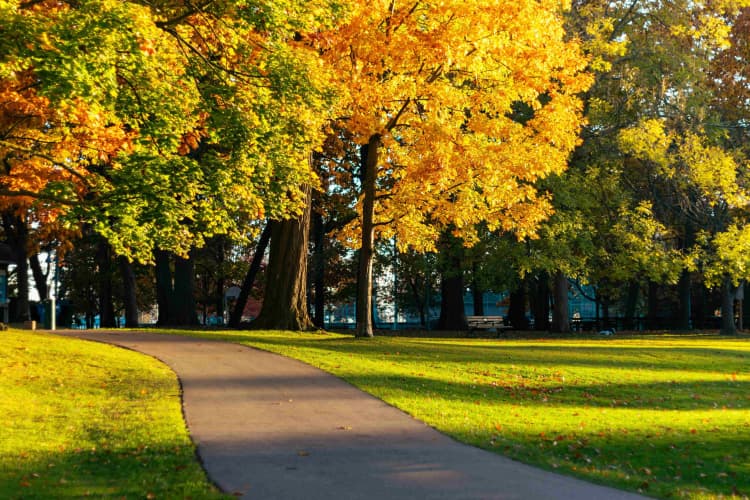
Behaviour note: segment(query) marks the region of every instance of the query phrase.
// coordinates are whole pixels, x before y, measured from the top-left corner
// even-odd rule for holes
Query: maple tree
[[[590,78],[581,72],[585,62],[575,42],[565,40],[559,2],[469,3],[455,1],[403,3],[383,0],[366,4],[354,3],[347,22],[311,37],[335,73],[335,81],[344,94],[338,123],[361,145],[362,193],[358,207],[361,216],[346,233],[352,244],[359,247],[357,336],[372,336],[371,298],[373,239],[396,236],[399,245],[423,250],[434,249],[438,234],[446,227],[470,241],[475,223],[485,220],[492,229],[498,228],[525,236],[550,212],[548,199],[538,196],[532,184],[537,178],[562,169],[575,143],[580,121],[580,104],[575,95],[587,86]],[[518,107],[528,107],[531,117],[523,124],[511,116]]]

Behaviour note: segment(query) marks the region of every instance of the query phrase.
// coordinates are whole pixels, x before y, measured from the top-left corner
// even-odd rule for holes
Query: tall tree
[[[258,317],[253,323],[253,327],[264,329],[299,330],[310,330],[313,325],[308,313],[307,294],[307,258],[311,211],[307,209],[297,218],[275,222],[272,229],[266,288],[262,310]],[[311,193],[308,186],[308,206]]]
[[[349,20],[334,30],[321,32],[312,38],[335,73],[336,82],[346,91],[339,122],[362,147],[362,194],[358,206],[361,216],[348,233],[359,245],[357,336],[373,336],[370,316],[373,246],[375,238],[396,235],[401,248],[434,249],[438,234],[449,225],[471,242],[474,224],[486,220],[490,228],[516,232],[523,237],[549,212],[547,198],[538,196],[530,183],[548,173],[562,170],[575,143],[580,120],[580,104],[574,96],[588,85],[590,79],[580,72],[585,63],[575,42],[565,40],[559,3],[545,0],[504,3],[429,1],[407,4],[381,0],[367,4],[354,2]],[[534,116],[523,125],[510,117],[517,106],[528,106]]]
[[[38,200],[34,207],[71,226],[86,221],[108,240],[115,252],[142,261],[150,261],[154,247],[184,255],[214,234],[241,234],[247,221],[268,216],[283,218],[300,210],[303,199],[299,186],[312,180],[305,158],[321,140],[328,94],[326,78],[314,49],[294,40],[300,31],[314,30],[333,21],[328,2],[318,0],[248,5],[222,1],[197,5],[158,1],[148,3],[105,0],[23,2],[12,0],[0,4],[3,26],[0,53],[0,162],[5,171],[0,180],[0,200]]]

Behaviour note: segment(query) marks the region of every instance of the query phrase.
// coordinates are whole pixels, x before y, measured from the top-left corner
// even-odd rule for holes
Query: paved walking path
[[[174,369],[182,384],[185,419],[209,477],[224,491],[253,499],[384,499],[602,499],[635,499],[641,497],[530,467],[494,454],[459,443],[381,401],[328,374],[297,361],[231,343],[149,333],[117,333],[98,331],[73,331],[66,334],[120,345],[158,358]]]

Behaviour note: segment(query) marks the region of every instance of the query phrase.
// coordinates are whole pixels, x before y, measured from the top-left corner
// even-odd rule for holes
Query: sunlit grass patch
[[[0,498],[57,498],[72,497],[157,498],[222,498],[207,480],[198,462],[182,417],[179,386],[175,376],[165,365],[147,356],[106,345],[27,331],[0,331],[0,414],[3,424],[0,430]]]
[[[621,339],[521,340],[433,339],[381,337],[364,341],[336,334],[305,334],[285,332],[214,332],[206,335],[232,340],[300,359],[337,375],[458,439],[534,465],[661,498],[691,498],[740,497],[750,495],[750,340],[712,336],[660,336]]]

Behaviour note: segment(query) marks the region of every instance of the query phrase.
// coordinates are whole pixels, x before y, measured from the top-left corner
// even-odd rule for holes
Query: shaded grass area
[[[242,343],[296,358],[330,372],[460,440],[537,466],[661,498],[685,498],[748,497],[750,488],[750,339],[713,336],[658,336],[605,339],[530,339],[522,340],[432,339],[385,337],[363,340],[337,334],[276,332],[174,332],[202,336]]]
[[[179,387],[176,377],[165,365],[147,356],[106,345],[34,332],[12,330],[0,333],[0,414],[3,423],[0,432],[0,498],[61,498],[70,497],[145,498],[225,498],[208,481],[196,458],[194,449],[182,417]]]

